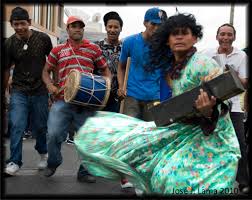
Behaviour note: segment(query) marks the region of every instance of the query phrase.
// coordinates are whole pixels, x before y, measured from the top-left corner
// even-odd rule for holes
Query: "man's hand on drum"
[[[50,94],[55,95],[57,95],[59,92],[59,88],[52,83],[48,84],[47,83],[47,88]]]
[[[126,96],[126,91],[122,89],[119,88],[117,91],[118,98],[120,101],[124,99]]]
[[[200,89],[200,94],[198,96],[197,100],[195,102],[195,106],[198,111],[203,115],[208,118],[210,118],[212,114],[213,110],[212,107],[213,109],[213,107],[216,103],[216,98],[213,96],[212,95],[210,99],[208,95],[203,89]]]

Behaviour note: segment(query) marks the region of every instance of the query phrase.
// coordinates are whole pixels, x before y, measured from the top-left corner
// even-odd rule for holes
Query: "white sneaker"
[[[45,169],[47,166],[47,164],[48,154],[40,154],[40,158],[41,156],[40,161],[37,166],[39,170]]]
[[[137,196],[142,196],[143,195],[143,191],[137,188],[135,188],[135,192]]]
[[[128,188],[132,188],[133,186],[133,184],[127,181],[129,180],[126,179],[122,179],[121,182],[121,188],[123,189]]]
[[[5,173],[9,174],[10,175],[14,176],[20,168],[19,165],[18,165],[13,162],[9,162],[6,167],[5,169]]]

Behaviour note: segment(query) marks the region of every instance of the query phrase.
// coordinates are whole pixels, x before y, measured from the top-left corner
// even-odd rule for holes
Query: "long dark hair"
[[[171,65],[171,62],[173,55],[168,45],[167,44],[168,39],[170,35],[175,29],[180,28],[188,28],[193,32],[191,33],[199,39],[201,39],[203,35],[202,30],[202,26],[197,24],[194,15],[190,14],[184,14],[180,13],[170,17],[162,23],[155,33],[153,35],[150,41],[151,45],[150,52],[150,64],[147,68],[146,66],[146,71],[153,71],[160,68],[166,71],[168,71]]]

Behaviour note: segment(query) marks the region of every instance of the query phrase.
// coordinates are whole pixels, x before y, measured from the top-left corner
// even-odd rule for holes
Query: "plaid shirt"
[[[116,45],[112,45],[108,43],[106,39],[104,39],[102,40],[94,42],[102,49],[104,57],[107,59],[108,66],[110,70],[112,75],[111,90],[114,96],[117,96],[118,82],[117,77],[117,73],[119,58],[122,46],[122,43],[120,42]],[[96,73],[99,74],[99,71]]]

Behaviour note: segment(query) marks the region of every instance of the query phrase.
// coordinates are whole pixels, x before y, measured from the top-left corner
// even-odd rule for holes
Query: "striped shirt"
[[[84,39],[82,43],[77,46],[73,46],[69,40],[64,44],[59,45],[53,48],[50,53],[48,57],[47,62],[48,66],[53,69],[56,73],[57,77],[56,83],[61,89],[65,84],[67,76],[72,69],[75,69],[81,72],[86,72],[93,73],[93,70],[98,69],[103,69],[107,67],[107,63],[105,58],[102,53],[102,51],[99,46]],[[64,94],[64,90],[60,94],[60,99],[62,99]]]

